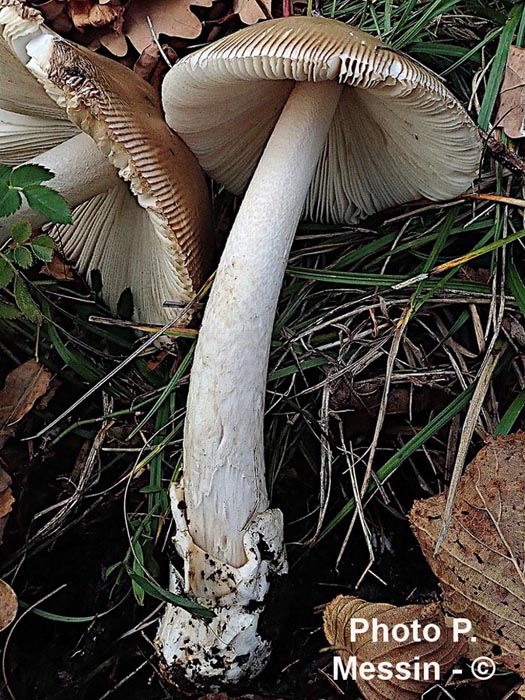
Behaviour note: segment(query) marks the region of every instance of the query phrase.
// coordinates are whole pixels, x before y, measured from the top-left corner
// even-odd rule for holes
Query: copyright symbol
[[[471,672],[474,677],[479,680],[488,680],[493,677],[496,671],[496,664],[491,658],[484,656],[474,659],[471,665]]]

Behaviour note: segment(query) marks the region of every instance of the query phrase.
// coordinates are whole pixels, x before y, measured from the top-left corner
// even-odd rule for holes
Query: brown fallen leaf
[[[47,391],[52,378],[51,373],[33,359],[24,363],[7,375],[4,388],[0,392],[0,449],[15,430],[15,426],[31,409],[37,400],[41,398]]]
[[[355,657],[357,670],[363,662],[372,662],[376,670],[382,661],[390,664],[409,663],[411,667],[418,656],[418,663],[437,662],[442,678],[467,651],[467,641],[462,637],[459,642],[454,642],[451,628],[447,627],[439,603],[431,603],[427,605],[412,605],[400,607],[383,603],[370,603],[355,597],[341,596],[336,597],[324,610],[324,630],[327,640],[346,664],[350,657]],[[415,680],[416,676],[413,672],[410,679],[404,680],[394,677],[389,680],[381,680],[377,677],[364,681],[357,672],[356,683],[365,700],[419,700],[422,694],[435,683],[431,681]],[[386,625],[390,633],[396,624],[409,626],[416,620],[423,626],[431,624],[436,625],[441,629],[438,641],[413,641],[412,634],[406,642],[393,641],[391,634],[388,642],[381,637],[375,642],[372,636],[372,623],[374,619]],[[368,631],[358,635],[356,640],[352,641],[350,625],[352,618],[361,618],[369,621],[370,627]]]
[[[160,92],[160,87],[164,76],[169,69],[168,65],[162,56],[158,47],[153,41],[144,50],[135,64],[133,69],[135,73],[148,82]],[[170,46],[163,46],[162,49],[169,62],[173,65],[178,57],[176,53]]]
[[[262,19],[272,19],[271,8],[272,0],[234,0],[233,5],[233,11],[238,14],[241,20],[245,24],[250,25],[255,23]]]
[[[90,26],[97,27],[113,24],[122,24],[124,9],[119,1],[108,3],[102,3],[95,0],[68,0],[68,8],[71,19],[75,27],[80,30]]]
[[[495,119],[496,125],[503,128],[508,137],[515,139],[523,138],[525,134],[525,49],[514,46],[510,46],[503,82],[500,91],[500,103]]]
[[[7,521],[11,512],[13,504],[15,500],[13,496],[10,488],[12,481],[9,475],[2,466],[4,463],[0,457],[0,545],[3,541],[3,535]]]
[[[212,7],[212,0],[150,0],[146,2],[142,0],[132,0],[127,8],[124,27],[124,31],[137,50],[141,53],[152,40],[152,34],[147,21],[149,16],[156,35],[162,34],[167,36],[191,39],[198,37],[202,30],[201,20],[191,11],[190,6]]]
[[[67,281],[74,279],[74,275],[70,266],[62,260],[60,256],[54,253],[51,262],[47,263],[40,268],[40,273],[43,274],[48,275],[58,280]]]
[[[0,579],[0,633],[4,630],[12,623],[16,616],[18,609],[18,602],[16,594],[11,587],[4,581]]]
[[[443,494],[415,503],[410,514],[410,522],[427,561],[440,582],[445,610],[454,616],[467,618],[472,621],[473,631],[478,640],[473,649],[474,655],[488,654],[525,678],[525,433],[521,433],[491,439],[468,466],[459,485],[448,534],[438,553],[434,556],[435,545],[439,535],[447,496]]]

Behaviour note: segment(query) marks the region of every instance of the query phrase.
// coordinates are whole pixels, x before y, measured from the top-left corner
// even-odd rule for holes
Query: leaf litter
[[[35,360],[31,359],[20,365],[8,374],[4,387],[0,392],[0,449],[6,441],[16,431],[16,425],[48,391],[52,378],[51,372]]]
[[[12,623],[16,616],[18,609],[18,602],[16,594],[9,584],[0,579],[0,633],[4,630]]]
[[[467,467],[459,485],[447,535],[438,553],[433,555],[439,535],[447,497],[446,493],[416,502],[410,513],[411,526],[430,566],[440,582],[444,608],[450,615],[469,619],[478,640],[471,651],[473,655],[487,654],[495,657],[497,661],[525,677],[525,443],[525,432],[492,438]]]
[[[390,664],[407,663],[412,665],[416,658],[422,663],[435,662],[439,664],[441,675],[447,673],[467,651],[467,642],[463,636],[459,641],[454,641],[452,629],[446,625],[445,618],[439,604],[435,602],[425,605],[411,605],[399,607],[385,603],[370,603],[355,597],[340,595],[328,604],[324,612],[324,629],[326,638],[345,663],[355,655],[357,668],[364,662],[372,662],[377,669],[382,661]],[[356,684],[366,700],[418,700],[425,691],[434,684],[431,680],[417,680],[415,676],[407,680],[394,677],[389,680],[382,680],[378,677],[364,681],[358,672],[356,676]],[[387,642],[380,638],[374,641],[372,634],[372,625],[354,640],[350,632],[350,624],[353,617],[384,624],[389,631],[396,625],[410,626],[416,620],[423,626],[431,624],[437,625],[442,633],[437,641],[414,641],[411,636],[403,643],[390,638]]]

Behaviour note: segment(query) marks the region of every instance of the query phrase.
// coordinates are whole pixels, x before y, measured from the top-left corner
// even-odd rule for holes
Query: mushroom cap
[[[197,162],[186,146],[166,125],[159,98],[152,87],[124,66],[62,39],[43,26],[41,14],[17,0],[0,0],[0,159],[15,165],[34,157],[83,131],[93,138],[100,151],[118,171],[123,184],[85,202],[73,211],[74,226],[53,228],[51,234],[62,241],[64,251],[85,275],[98,268],[102,277],[104,299],[115,312],[121,293],[127,288],[131,289],[135,306],[135,318],[142,322],[163,324],[173,318],[173,310],[162,309],[162,302],[168,299],[184,304],[191,301],[206,277],[215,246],[212,234],[210,198],[206,182]],[[119,216],[113,216],[112,205],[118,208]],[[179,323],[190,320],[189,313]]]
[[[307,199],[304,214],[315,221],[354,222],[381,209],[423,197],[435,200],[450,198],[467,190],[478,167],[481,150],[477,129],[459,103],[432,72],[369,35],[335,20],[305,17],[291,17],[259,23],[226,37],[182,59],[168,72],[163,85],[163,103],[168,123],[182,137],[211,176],[235,194],[244,191],[295,81],[337,81],[345,85]]]
[[[26,62],[23,58],[24,45],[39,28],[43,22],[43,17],[36,9],[27,6],[19,0],[0,0],[0,7],[0,82],[0,109],[32,116],[41,116],[62,119],[67,119],[63,112],[46,94],[44,89],[38,85],[34,79],[24,66]]]
[[[71,121],[94,139],[98,147],[118,170],[147,216],[142,216],[133,206],[134,216],[126,215],[128,224],[139,228],[148,247],[138,246],[142,253],[154,254],[150,246],[161,246],[156,252],[157,282],[171,274],[170,295],[157,300],[160,305],[156,321],[149,315],[148,322],[163,322],[173,316],[173,311],[161,310],[162,301],[170,299],[189,303],[204,281],[214,250],[209,192],[197,161],[187,147],[166,125],[159,99],[154,89],[130,70],[114,61],[62,40],[54,39],[40,68],[43,74],[39,79],[51,95],[64,106]],[[128,271],[141,272],[138,279],[133,273],[132,293],[149,294],[154,283],[145,276],[148,265],[128,264]],[[85,224],[73,226],[82,236],[82,229],[86,232]],[[101,269],[103,280],[109,276]],[[115,299],[107,301],[114,307]],[[122,202],[122,188],[118,199]]]

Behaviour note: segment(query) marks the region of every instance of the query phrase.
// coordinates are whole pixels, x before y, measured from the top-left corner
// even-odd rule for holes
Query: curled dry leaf
[[[525,137],[525,50],[512,45],[509,50],[503,83],[500,90],[500,102],[495,121],[496,125],[503,128],[508,137],[516,139]]]
[[[16,425],[31,409],[37,400],[44,396],[48,390],[52,377],[51,373],[34,359],[26,362],[16,368],[7,376],[4,387],[0,392],[0,448],[4,445],[7,439],[14,433]]]
[[[2,544],[3,539],[3,535],[7,521],[11,512],[13,504],[15,500],[12,494],[10,486],[11,486],[11,478],[2,466],[3,461],[0,457],[0,544]]]
[[[160,92],[160,87],[164,76],[169,69],[169,67],[156,44],[152,42],[144,50],[135,64],[133,69],[135,73],[148,82],[156,89]],[[166,45],[162,47],[164,54],[172,66],[176,62],[177,56],[176,52],[170,47]]]
[[[80,30],[90,26],[98,27],[113,24],[114,28],[121,27],[123,20],[124,9],[121,5],[120,0],[116,0],[104,3],[96,0],[68,0],[69,13],[75,27]]]
[[[436,556],[434,550],[440,532],[447,494],[416,502],[410,514],[411,525],[428,562],[441,584],[445,608],[452,616],[470,618],[477,641],[472,650],[473,655],[492,654],[499,661],[525,678],[525,433],[494,438],[482,449],[466,469],[459,486],[447,537]]]
[[[11,587],[4,581],[0,579],[0,633],[4,630],[12,623],[16,616],[18,609],[18,602],[16,594]]]
[[[355,657],[357,669],[364,662],[373,662],[375,669],[382,661],[393,665],[404,662],[413,665],[415,657],[419,657],[418,663],[435,662],[439,665],[442,678],[466,652],[467,642],[462,637],[460,642],[454,642],[451,628],[446,626],[445,619],[438,603],[397,607],[393,605],[381,603],[370,603],[355,597],[345,596],[338,596],[326,608],[324,614],[324,629],[326,638],[346,664],[351,657]],[[410,626],[416,620],[423,626],[430,624],[436,624],[441,630],[439,640],[432,642],[427,641],[415,642],[411,637],[405,642],[394,641],[391,637],[387,642],[380,636],[377,642],[373,640],[371,623],[369,631],[359,635],[354,642],[351,637],[350,626],[352,618],[360,618],[385,624],[390,631],[398,624]],[[429,681],[415,680],[415,674],[408,680],[402,680],[394,677],[390,680],[373,679],[365,681],[357,673],[356,684],[366,700],[418,700],[433,683]]]

